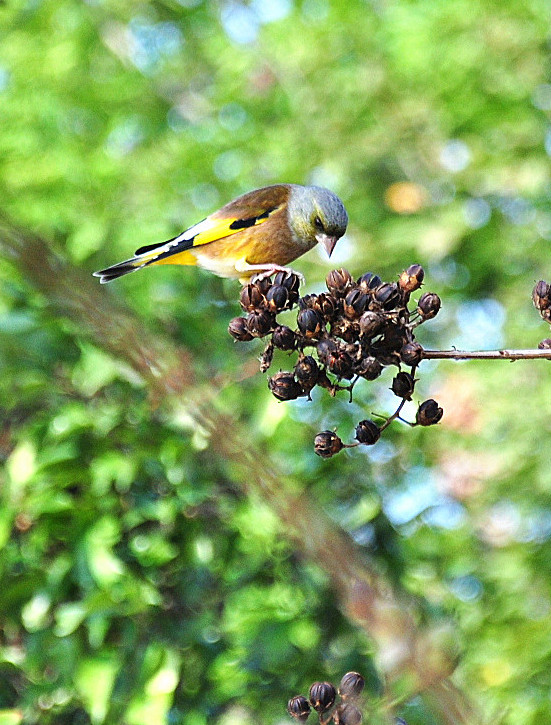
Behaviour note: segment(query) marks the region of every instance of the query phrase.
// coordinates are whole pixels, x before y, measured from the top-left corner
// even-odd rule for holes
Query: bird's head
[[[345,233],[348,222],[348,216],[342,201],[330,190],[320,187],[312,186],[306,187],[294,186],[289,201],[289,216],[291,225],[298,236],[306,241],[312,246],[316,243],[322,244],[330,257],[339,238]]]

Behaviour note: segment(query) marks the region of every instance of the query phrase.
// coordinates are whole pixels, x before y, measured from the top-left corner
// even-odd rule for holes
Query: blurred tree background
[[[312,436],[329,427],[350,440],[356,420],[392,408],[391,371],[374,383],[358,387],[354,403],[322,396],[278,405],[254,366],[261,344],[234,345],[225,328],[238,311],[238,285],[191,268],[157,267],[101,288],[90,272],[128,257],[140,245],[170,237],[243,191],[281,181],[326,185],[342,196],[352,221],[330,264],[393,278],[412,261],[426,267],[425,286],[443,297],[442,313],[423,328],[422,343],[441,348],[535,347],[548,333],[529,300],[534,281],[551,276],[550,91],[549,0],[144,0],[11,0],[0,7],[0,249],[0,453],[5,464],[0,474],[0,724],[203,724],[286,723],[285,703],[315,680],[337,680],[351,668],[367,676],[365,720],[379,724],[401,715],[411,725],[470,722],[524,725],[551,721],[551,466],[551,369],[546,361],[421,364],[419,396],[434,396],[446,411],[439,427],[418,431],[396,423],[375,447],[347,450],[328,462],[313,455]],[[295,265],[307,278],[307,291],[321,290],[330,262],[316,249]],[[342,576],[352,556],[356,574]],[[368,580],[376,595],[362,599]]]

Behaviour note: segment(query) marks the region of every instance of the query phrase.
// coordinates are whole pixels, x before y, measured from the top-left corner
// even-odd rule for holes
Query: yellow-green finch
[[[197,265],[222,277],[237,278],[244,282],[257,273],[266,276],[277,271],[288,271],[287,265],[320,242],[330,256],[338,240],[346,230],[348,219],[343,203],[333,192],[321,187],[290,184],[279,184],[255,190],[238,197],[190,228],[168,241],[140,247],[132,258],[94,273],[104,283],[147,266],[164,264]]]

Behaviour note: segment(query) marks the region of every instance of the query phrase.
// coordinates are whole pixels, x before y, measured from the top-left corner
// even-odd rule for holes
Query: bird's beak
[[[322,244],[326,251],[330,258],[338,239],[338,237],[333,236],[333,237],[323,233],[319,233],[316,237],[318,243]]]

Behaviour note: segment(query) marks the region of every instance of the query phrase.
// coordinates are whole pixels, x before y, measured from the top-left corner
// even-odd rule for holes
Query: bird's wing
[[[145,257],[144,262],[157,262],[175,254],[228,237],[248,228],[262,224],[287,201],[290,190],[289,185],[276,185],[250,192],[232,201],[202,221],[189,228],[174,238],[165,242],[140,247],[135,253],[137,257]]]

